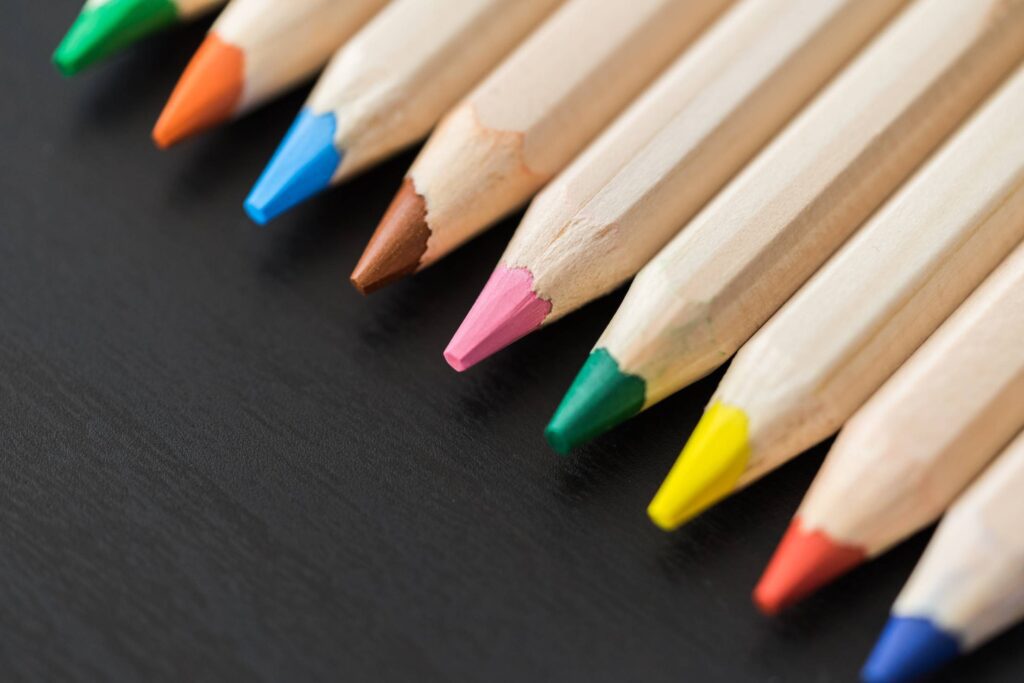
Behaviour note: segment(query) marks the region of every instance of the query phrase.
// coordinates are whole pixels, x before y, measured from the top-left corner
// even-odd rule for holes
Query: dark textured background
[[[126,679],[609,681],[852,681],[925,541],[918,537],[777,621],[760,617],[749,603],[749,592],[820,461],[820,448],[670,536],[647,524],[644,508],[692,427],[718,376],[664,403],[570,459],[557,458],[543,443],[541,429],[620,297],[598,303],[460,377],[445,365],[440,353],[482,285],[515,224],[511,220],[417,278],[363,300],[345,280],[412,157],[407,154],[262,230],[247,222],[240,203],[303,98],[294,94],[232,126],[164,154],[153,149],[147,134],[170,88],[203,33],[202,25],[177,30],[75,80],[62,80],[48,64],[49,53],[77,10],[77,1],[8,3],[0,27],[0,126],[0,653],[3,678]],[[948,680],[1019,680],[1024,673],[1024,630],[1018,629],[949,671]]]

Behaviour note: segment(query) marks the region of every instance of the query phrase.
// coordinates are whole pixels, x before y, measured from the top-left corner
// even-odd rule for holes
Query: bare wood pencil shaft
[[[845,426],[798,512],[804,530],[825,532],[834,542],[856,546],[869,556],[876,555],[937,518],[953,499],[1024,424],[1024,245],[1020,245],[936,333],[908,361]]]
[[[690,440],[648,509],[653,520],[665,528],[673,528],[731,492],[745,486],[836,431],[859,408],[1024,237],[1024,70],[1023,66],[968,121],[736,355]]]
[[[947,631],[956,634],[964,650],[971,651],[1024,616],[1024,536],[1019,529],[1024,513],[1024,439],[1022,432],[991,467],[964,495],[947,514],[910,579],[896,600],[893,611],[895,615],[928,618]]]
[[[742,407],[749,417],[752,452],[740,484],[754,479],[836,431],[851,415],[1024,237],[1024,66],[958,132],[739,352],[712,400]]]
[[[898,18],[834,83],[639,273],[624,302],[598,344],[618,359],[623,371],[646,379],[645,405],[651,405],[720,365],[770,316],[1024,56],[1024,1],[919,0]]]
[[[720,0],[640,0],[632,3],[576,1],[571,2],[490,77],[448,118],[408,173],[426,201],[431,218],[431,237],[422,260],[426,264],[522,203],[557,171],[699,31],[727,3]]]
[[[525,267],[532,271],[537,295],[551,302],[547,323],[617,286],[638,271],[733,174],[905,3],[898,1],[803,0],[769,3],[756,0],[733,7],[677,64],[672,73],[675,88],[684,94],[666,120],[657,119],[671,106],[664,97],[641,100],[652,112],[645,117],[639,107],[629,126],[650,132],[646,141],[616,127],[607,132],[536,198],[501,260],[508,268]]]
[[[393,152],[424,137],[443,114],[481,78],[562,0],[432,0],[395,0],[339,51],[309,97],[308,106],[316,115],[332,111],[336,116],[335,142],[344,155],[332,179],[336,182],[352,175]]]
[[[412,166],[404,182],[352,274],[352,283],[363,292],[371,291],[429,265],[529,199],[654,78],[730,1],[726,0],[569,0],[439,124]]]

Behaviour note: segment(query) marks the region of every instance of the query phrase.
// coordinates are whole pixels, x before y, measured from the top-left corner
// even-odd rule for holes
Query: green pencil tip
[[[622,372],[614,358],[602,347],[592,352],[563,399],[552,419],[545,430],[545,436],[552,448],[563,454],[610,429],[640,412],[645,402],[645,382],[640,377]]]
[[[70,76],[111,55],[150,33],[177,21],[178,15],[176,5],[170,0],[89,0],[86,4],[54,53],[53,62],[64,75]]]

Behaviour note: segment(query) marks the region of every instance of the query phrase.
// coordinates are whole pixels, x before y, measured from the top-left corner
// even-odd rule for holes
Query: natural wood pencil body
[[[919,0],[898,17],[823,93],[639,273],[617,314],[597,344],[616,358],[623,372],[644,378],[647,407],[719,366],[780,306],[1005,75],[1024,55],[1024,1]]]
[[[182,18],[190,18],[209,11],[218,5],[224,4],[223,0],[174,0],[174,6],[177,7],[178,15]]]
[[[409,171],[400,190],[352,274],[353,285],[366,293],[430,264],[526,201],[566,163],[728,4],[730,0],[638,0],[627,3],[610,0],[569,0],[439,124]],[[408,220],[422,214],[423,220]]]
[[[1024,66],[977,112],[737,354],[679,457],[649,505],[647,514],[660,527],[671,531],[727,495],[743,487],[835,432],[950,314],[1024,236],[1024,71]],[[835,543],[824,542],[794,525],[754,594],[761,606],[771,612],[863,558],[859,552],[837,553]],[[823,568],[799,561],[811,573],[792,571],[793,548],[811,560],[825,556]]]
[[[1024,425],[1024,270],[1024,247],[1021,243],[853,417],[843,429],[754,592],[755,602],[770,614],[806,596],[866,560],[881,553],[938,518],[969,483]],[[891,680],[883,671],[916,658],[901,640],[900,630],[911,626],[889,627],[868,668],[878,674],[865,680]],[[1017,100],[1011,106],[1024,104],[1024,71]],[[879,337],[883,339],[892,332],[882,328]],[[969,174],[977,169],[969,165],[963,170]],[[822,333],[817,327],[808,330],[808,334]],[[1008,133],[996,126],[992,134]]]
[[[425,136],[440,117],[562,1],[556,0],[432,0],[396,0],[384,9],[337,53],[312,92],[307,105],[316,114],[334,112],[336,123],[334,141],[344,156],[332,179],[335,183]]]
[[[210,30],[224,41],[244,51],[244,83],[240,99],[235,106],[237,114],[252,108],[312,75],[325,64],[338,47],[384,5],[387,0],[294,0],[232,0],[217,19]]]
[[[752,0],[733,7],[617,122],[535,199],[501,260],[507,268],[525,267],[532,273],[535,293],[552,304],[546,323],[613,289],[638,271],[685,223],[903,4],[903,0],[797,0],[769,3]]]
[[[408,173],[426,203],[431,232],[421,264],[430,263],[521,204],[556,173],[728,3],[721,0],[640,0],[628,3],[572,0],[536,33],[444,121]]]
[[[755,479],[835,432],[851,415],[1024,237],[1024,71],[1022,67],[890,201],[739,351],[711,402],[741,408],[747,416],[750,452],[739,486]]]
[[[954,498],[1024,425],[1024,244],[1018,247],[916,353],[893,376],[844,427],[797,514],[805,532],[819,531],[836,543],[856,547],[867,556],[876,555],[938,518]],[[1020,125],[1017,137],[1024,135],[1024,125]]]
[[[947,632],[956,635],[962,651],[970,651],[1024,617],[1024,537],[1020,523],[1024,517],[1024,434],[1020,434],[948,512],[911,577],[895,602],[893,614],[898,616],[927,618]]]
[[[224,4],[224,0],[174,0],[174,4],[177,10],[178,16],[183,20],[190,19],[201,15],[215,8],[220,5]]]

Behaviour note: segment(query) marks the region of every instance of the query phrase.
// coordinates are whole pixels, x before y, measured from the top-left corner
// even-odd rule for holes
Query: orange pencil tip
[[[230,119],[234,114],[242,95],[244,84],[244,53],[238,48],[223,41],[214,33],[210,33],[191,60],[174,89],[152,132],[153,139],[157,146],[164,149],[192,135]]]
[[[838,543],[822,532],[805,530],[798,516],[791,524],[754,591],[753,598],[759,609],[766,614],[773,615],[807,596],[864,561],[866,555],[862,548]]]

